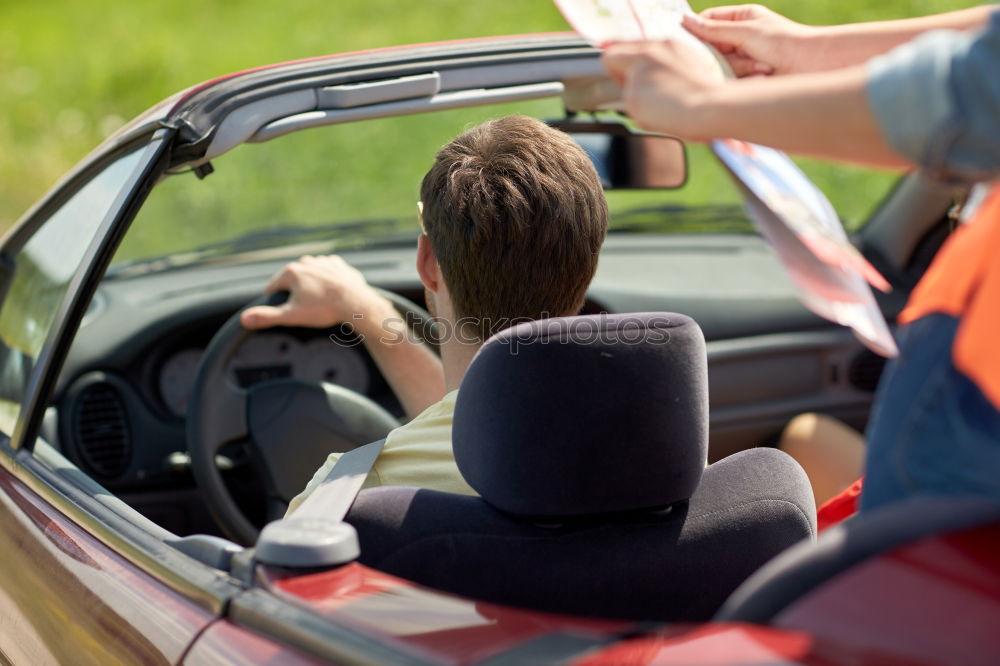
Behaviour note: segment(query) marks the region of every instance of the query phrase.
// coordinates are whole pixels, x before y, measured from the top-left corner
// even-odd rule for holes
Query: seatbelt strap
[[[385,444],[385,438],[343,453],[320,485],[301,503],[292,516],[296,519],[303,518],[313,518],[340,523],[348,513]]]

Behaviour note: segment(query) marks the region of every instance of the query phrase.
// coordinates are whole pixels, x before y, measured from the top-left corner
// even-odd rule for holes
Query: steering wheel
[[[265,487],[267,518],[276,520],[284,514],[291,499],[301,492],[311,477],[331,452],[343,452],[382,438],[401,424],[388,411],[364,395],[331,383],[289,378],[266,380],[244,388],[234,384],[228,373],[229,362],[244,341],[257,332],[244,329],[239,320],[241,310],[228,319],[215,335],[202,356],[192,389],[187,415],[187,444],[195,479],[212,515],[225,534],[234,541],[247,545],[255,544],[259,531],[236,502],[222,477],[216,459],[223,445],[244,441]],[[411,301],[379,288],[379,293],[389,300],[408,321],[417,336],[426,341],[421,334],[432,318],[428,312]],[[253,300],[246,306],[282,304],[287,298],[287,291]]]

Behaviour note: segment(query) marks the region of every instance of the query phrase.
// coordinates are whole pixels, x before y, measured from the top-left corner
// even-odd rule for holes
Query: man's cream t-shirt
[[[411,421],[389,433],[384,446],[365,482],[364,488],[380,486],[410,486],[468,495],[477,494],[466,482],[459,471],[454,458],[451,442],[453,416],[458,390],[450,392]],[[291,501],[288,511],[290,515],[306,499],[327,476],[340,457],[341,453],[331,453],[324,464],[311,479],[304,491]]]

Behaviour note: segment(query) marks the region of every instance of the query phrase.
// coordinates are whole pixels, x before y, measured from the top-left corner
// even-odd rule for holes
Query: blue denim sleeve
[[[870,62],[867,92],[870,105],[889,144],[900,154],[939,178],[973,181],[990,180],[1000,176],[1000,12],[995,12],[985,30],[977,33],[938,31],[929,33]]]

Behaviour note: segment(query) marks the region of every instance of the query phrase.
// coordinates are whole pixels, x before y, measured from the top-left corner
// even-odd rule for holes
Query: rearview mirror
[[[622,123],[557,121],[548,123],[553,127],[567,133],[590,157],[606,190],[637,189],[672,189],[682,187],[687,179],[685,144],[677,138],[656,134],[637,133]]]

